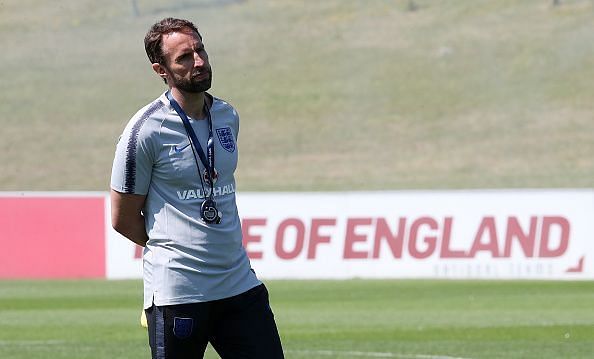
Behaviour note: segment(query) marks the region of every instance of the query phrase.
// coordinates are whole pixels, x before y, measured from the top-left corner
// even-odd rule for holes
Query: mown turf
[[[549,0],[415,0],[417,11],[409,11],[408,0],[243,1],[199,0],[139,0],[140,15],[134,17],[130,1],[62,0],[58,2],[7,0],[0,2],[0,36],[3,76],[0,86],[0,153],[0,190],[105,190],[108,186],[115,141],[132,113],[164,91],[164,84],[152,73],[141,42],[150,24],[166,16],[188,17],[199,25],[214,68],[214,94],[229,100],[241,114],[240,162],[237,174],[239,190],[326,190],[435,188],[594,187],[594,85],[594,60],[593,3],[588,0],[563,0],[558,8]]]
[[[287,358],[428,358],[433,357],[490,358],[590,358],[594,347],[594,285],[590,282],[476,281],[436,281],[351,280],[347,281],[267,281]],[[146,331],[138,326],[141,286],[140,281],[2,281],[0,285],[0,357],[14,359],[69,358],[148,358]],[[218,358],[211,348],[206,358]]]

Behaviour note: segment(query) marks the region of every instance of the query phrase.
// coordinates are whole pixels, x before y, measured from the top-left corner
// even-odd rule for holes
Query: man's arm
[[[133,242],[143,247],[145,246],[148,239],[144,219],[141,211],[144,206],[146,195],[141,195],[121,193],[111,189],[111,211],[112,225],[115,230]]]

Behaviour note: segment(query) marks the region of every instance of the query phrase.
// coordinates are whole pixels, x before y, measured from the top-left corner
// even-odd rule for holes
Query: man
[[[206,92],[211,86],[212,72],[200,33],[192,23],[186,20],[166,18],[152,26],[145,38],[145,48],[153,69],[168,85],[169,90],[134,115],[126,127],[117,146],[111,178],[112,225],[117,231],[143,248],[144,288],[144,307],[148,323],[149,341],[153,359],[201,358],[209,341],[222,358],[242,358],[265,359],[283,358],[282,348],[266,289],[253,272],[243,246],[240,222],[236,205],[234,173],[237,161],[238,116],[232,106]]]

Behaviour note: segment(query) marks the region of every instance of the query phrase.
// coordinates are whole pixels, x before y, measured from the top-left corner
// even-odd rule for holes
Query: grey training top
[[[128,123],[117,145],[111,179],[111,188],[121,193],[147,195],[143,212],[149,239],[143,253],[144,307],[148,309],[154,303],[159,306],[216,300],[240,294],[260,284],[250,266],[249,260],[242,244],[242,233],[236,204],[234,171],[237,165],[237,139],[239,128],[239,117],[234,108],[223,100],[214,98],[210,111],[213,123],[213,133],[215,145],[215,166],[218,176],[213,190],[218,209],[222,212],[221,224],[206,224],[200,218],[200,206],[205,196],[200,180],[195,159],[183,123],[164,94],[137,112]],[[189,119],[205,154],[208,135],[208,122],[204,119]],[[207,197],[210,192],[209,184],[204,182]],[[200,173],[204,173],[204,167],[198,158]]]

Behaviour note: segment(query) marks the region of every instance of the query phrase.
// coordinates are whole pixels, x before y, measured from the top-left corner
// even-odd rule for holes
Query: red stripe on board
[[[99,197],[0,197],[0,278],[104,278],[106,273],[105,262],[105,198]]]

